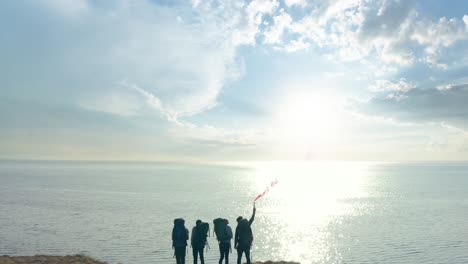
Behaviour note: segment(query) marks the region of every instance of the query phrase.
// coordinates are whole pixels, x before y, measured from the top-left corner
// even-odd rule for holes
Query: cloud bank
[[[365,102],[357,103],[355,110],[368,115],[389,118],[399,122],[420,123],[436,123],[450,125],[468,131],[468,84],[448,85],[426,89],[419,88],[415,88],[408,90],[394,89],[391,83],[390,88],[381,94],[375,96]]]

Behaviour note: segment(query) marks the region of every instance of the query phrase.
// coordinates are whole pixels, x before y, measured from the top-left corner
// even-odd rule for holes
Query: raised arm
[[[251,218],[249,220],[249,224],[250,226],[253,222],[255,217],[256,209],[254,205],[253,210],[253,212]]]

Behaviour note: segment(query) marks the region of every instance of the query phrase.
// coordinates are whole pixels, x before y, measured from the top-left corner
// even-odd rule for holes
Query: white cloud
[[[177,119],[199,113],[216,105],[219,92],[225,83],[238,77],[240,72],[236,59],[236,46],[232,41],[233,28],[239,17],[235,6],[229,6],[229,12],[216,11],[209,5],[200,1],[189,17],[177,8],[171,8],[160,6],[149,1],[130,1],[122,0],[108,5],[104,8],[89,4],[87,8],[91,11],[84,17],[78,17],[73,22],[73,26],[61,33],[63,39],[74,38],[78,35],[83,35],[79,42],[60,47],[63,53],[63,61],[74,61],[71,70],[80,69],[93,69],[97,74],[91,78],[81,79],[82,86],[93,87],[100,86],[100,92],[83,89],[88,99],[95,92],[97,97],[116,83],[123,79],[127,79],[129,83],[134,83],[160,100],[165,114]],[[44,4],[45,9],[55,11],[56,6]],[[75,5],[71,10],[81,10],[76,2],[71,0]],[[67,1],[57,6],[68,6]],[[75,1],[80,3],[89,3],[86,1]],[[90,65],[90,61],[97,62]],[[260,9],[265,8],[261,4]]]
[[[125,87],[136,91],[145,98],[147,105],[159,111],[166,119],[174,125],[170,130],[171,135],[180,138],[209,142],[212,144],[225,144],[243,146],[253,146],[261,142],[263,137],[263,130],[253,129],[231,130],[217,127],[210,125],[200,125],[182,120],[179,118],[178,113],[173,111],[165,106],[158,97],[136,85],[125,80],[121,83]],[[105,112],[113,113],[114,112],[106,111]]]
[[[431,46],[438,46],[447,47],[451,45],[455,42],[461,39],[468,38],[468,32],[466,29],[468,26],[465,21],[466,19],[466,14],[463,19],[463,22],[455,18],[448,19],[444,17],[440,18],[438,22],[434,23],[429,21],[419,21],[416,25],[414,31],[412,35],[412,39],[416,40],[419,44]]]
[[[212,23],[210,16],[205,16],[206,22],[189,26],[182,23],[175,24],[170,21],[162,21],[155,25],[150,21],[128,23],[126,38],[115,44],[111,55],[119,65],[127,65],[124,70],[128,71],[125,76],[130,82],[137,83],[146,90],[158,96],[168,110],[178,117],[193,115],[215,105],[218,94],[224,84],[228,79],[237,74],[234,64],[235,48],[231,43],[225,42],[228,37],[207,23]],[[152,32],[159,32],[153,35]]]
[[[286,5],[286,6],[290,7],[292,6],[296,6],[305,7],[307,4],[306,0],[286,0],[284,1]]]
[[[264,33],[264,43],[267,44],[278,44],[282,43],[283,39],[283,34],[285,30],[285,29],[289,28],[292,21],[292,20],[291,16],[282,10],[281,10],[279,15],[273,17],[274,24],[267,30]]]
[[[334,13],[329,11],[325,18],[327,23],[332,23],[332,32],[334,32],[336,37],[330,41],[338,50],[339,58],[347,60],[360,60],[375,57],[380,61],[386,64],[410,64],[413,60],[411,52],[406,49],[406,43],[405,36],[409,30],[410,20],[412,16],[411,6],[414,1],[384,1],[368,2],[344,1],[343,4],[335,3]],[[338,11],[342,13],[335,13]]]
[[[245,10],[240,11],[246,15],[240,22],[237,28],[234,33],[233,38],[234,43],[239,45],[243,44],[248,45],[254,45],[256,42],[256,37],[260,30],[260,26],[262,23],[265,15],[271,15],[277,10],[279,6],[279,2],[276,0],[254,0],[249,3],[245,9]]]
[[[310,45],[309,43],[304,41],[302,37],[301,39],[297,40],[293,40],[287,44],[286,45],[284,48],[287,52],[293,52],[301,50],[306,50],[308,49]]]
[[[403,78],[395,82],[393,81],[383,80],[379,80],[375,81],[375,84],[371,85],[368,89],[372,92],[403,92],[403,93],[407,92],[416,87],[417,86],[413,84],[406,81],[407,80]]]
[[[166,117],[168,121],[177,121],[177,115],[164,107],[161,101],[158,97],[151,93],[139,87],[138,85],[130,83],[126,80],[122,81],[122,86],[135,91],[137,92],[145,98],[147,104],[160,112]]]
[[[440,91],[445,91],[450,90],[455,87],[457,86],[454,84],[443,84],[445,85],[440,85],[435,88]]]
[[[64,21],[64,14],[81,14],[86,10],[86,16],[75,15],[74,19],[52,25],[47,24],[49,20],[40,20],[41,26],[48,29],[53,38],[44,37],[37,50],[35,60],[42,61],[49,53],[60,54],[61,58],[48,66],[54,74],[56,69],[67,68],[67,81],[78,80],[65,83],[54,75],[47,72],[50,76],[40,76],[46,79],[54,79],[54,92],[67,94],[66,89],[74,90],[75,97],[68,97],[82,109],[129,117],[142,114],[146,103],[168,120],[178,132],[186,138],[217,141],[232,144],[252,144],[251,132],[231,130],[187,122],[183,118],[200,113],[217,105],[217,98],[221,90],[226,83],[240,76],[242,68],[236,57],[236,49],[241,43],[232,42],[236,32],[247,33],[247,40],[249,27],[254,26],[254,31],[258,33],[265,15],[272,15],[279,6],[279,1],[258,0],[246,5],[239,1],[223,2],[214,5],[209,1],[194,1],[191,6],[178,5],[174,7],[162,6],[149,1],[132,1],[120,0],[98,6],[93,2],[84,1],[79,3],[64,1],[56,6],[54,1],[41,2],[37,6],[40,12],[49,16],[52,21]],[[56,43],[55,35],[65,40],[80,40]],[[115,83],[125,79],[121,87],[115,88]],[[17,31],[28,30],[31,25],[25,25],[29,28],[18,27]],[[86,8],[80,8],[81,3],[87,3]],[[69,7],[65,4],[77,4]]]
[[[318,17],[311,15],[312,16],[307,16],[298,21],[293,21],[290,27],[291,32],[295,33],[300,35],[302,39],[302,42],[314,43],[320,47],[324,45],[327,38],[327,34],[324,28],[319,24]]]
[[[272,45],[277,49],[292,50],[297,50],[301,47],[305,49],[312,45],[322,48],[326,48],[331,58],[345,61],[354,60],[360,61],[368,60],[386,67],[389,65],[408,66],[418,62],[423,62],[435,67],[446,68],[454,62],[443,61],[444,51],[460,41],[468,39],[468,18],[467,14],[461,20],[456,18],[441,18],[436,22],[420,17],[416,9],[415,0],[404,1],[396,0],[362,1],[358,0],[340,0],[336,1],[320,1],[316,2],[310,14],[298,20],[287,21],[287,26],[274,28],[277,30],[269,28],[264,32],[265,38],[264,43]],[[295,39],[289,42],[281,40],[284,28],[299,36]],[[292,41],[299,42],[304,45],[292,45]],[[279,15],[284,16],[282,9]]]
[[[466,14],[461,21],[455,18],[448,19],[444,17],[440,18],[438,22],[425,21],[418,21],[414,27],[414,31],[411,36],[411,39],[415,41],[421,45],[425,46],[425,57],[422,59],[429,64],[429,65],[445,69],[448,67],[447,63],[441,62],[442,57],[441,52],[443,48],[446,48],[454,44],[455,42],[468,39],[468,20]]]

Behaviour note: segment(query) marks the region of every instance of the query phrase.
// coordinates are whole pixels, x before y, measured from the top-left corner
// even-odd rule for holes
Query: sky
[[[468,160],[468,2],[464,0],[253,0],[249,1],[195,0],[121,0],[111,1],[89,0],[17,0],[0,2],[0,159],[150,160],[180,161],[335,160],[411,161]]]

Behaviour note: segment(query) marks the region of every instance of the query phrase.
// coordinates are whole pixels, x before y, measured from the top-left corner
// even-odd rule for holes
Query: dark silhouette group
[[[237,219],[237,226],[234,235],[227,219],[219,218],[213,220],[214,230],[219,246],[220,257],[219,260],[219,264],[224,263],[229,264],[229,254],[232,250],[231,243],[231,239],[234,238],[234,247],[237,251],[237,264],[241,264],[242,257],[245,253],[246,263],[251,264],[250,253],[253,240],[253,235],[251,227],[255,217],[256,209],[254,205],[251,218],[249,220],[245,219],[240,215]],[[174,219],[174,227],[172,231],[172,244],[177,264],[185,264],[185,259],[189,236],[189,231],[185,226],[185,222],[182,218]],[[194,264],[198,264],[198,258],[200,258],[200,263],[204,264],[204,249],[207,244],[207,237],[209,234],[209,224],[205,223],[198,219],[192,230],[190,240],[190,244],[192,249]]]

